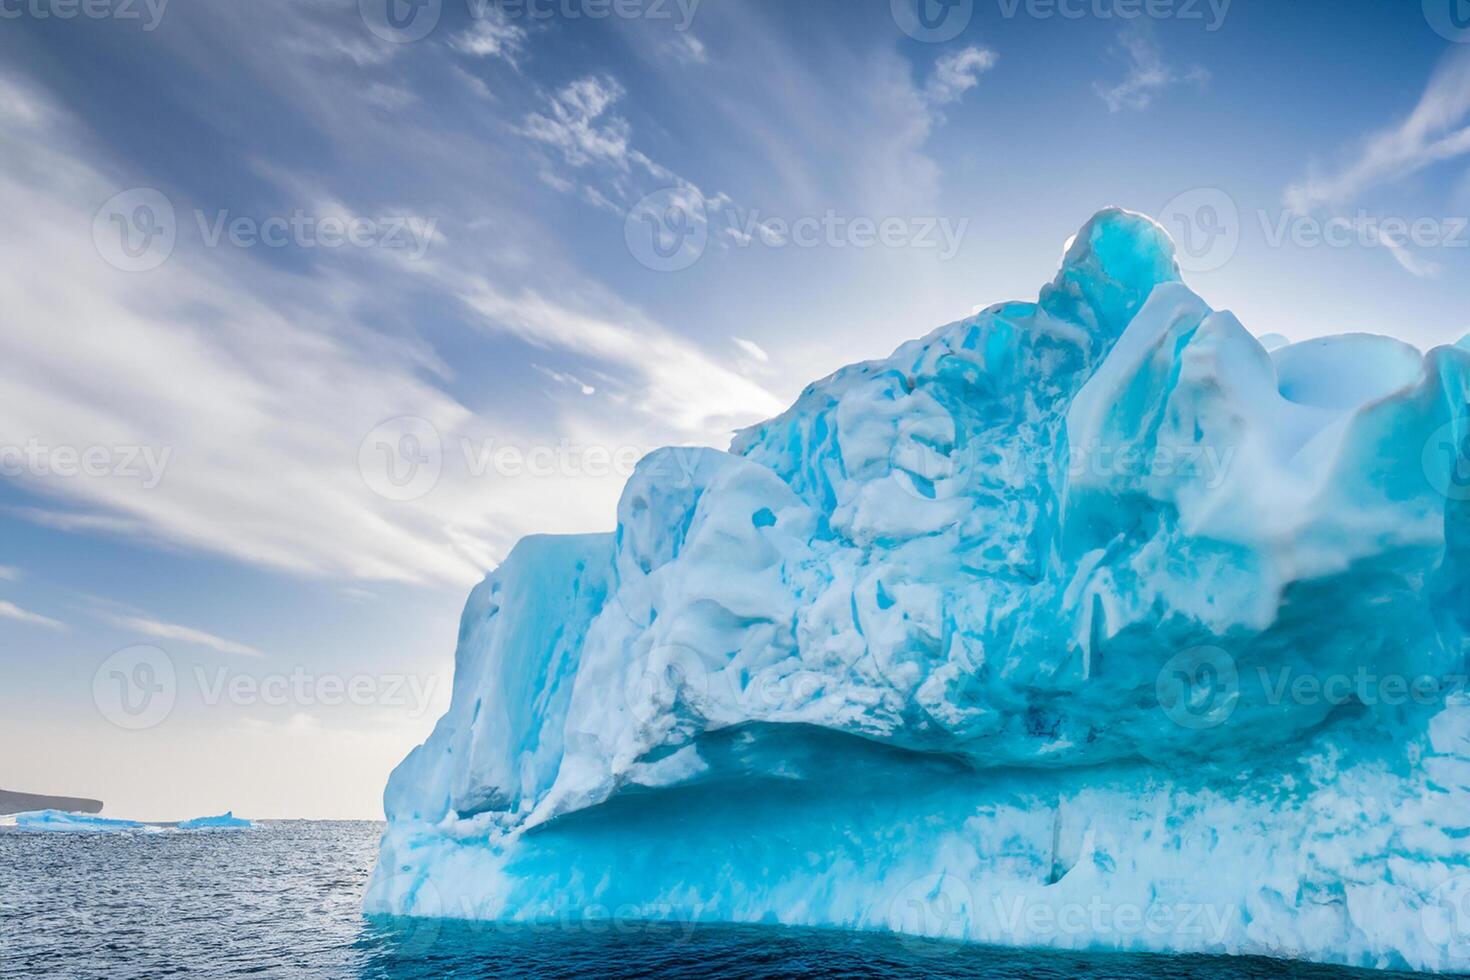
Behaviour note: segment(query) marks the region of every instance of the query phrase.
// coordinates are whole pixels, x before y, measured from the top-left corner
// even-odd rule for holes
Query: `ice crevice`
[[[1470,701],[1463,692],[1470,616],[1470,344],[1420,351],[1390,338],[1354,334],[1267,347],[1182,282],[1168,235],[1147,217],[1109,208],[1084,225],[1036,302],[1005,302],[810,385],[786,413],[738,433],[729,451],[669,449],[649,454],[626,484],[612,533],[524,539],[470,596],[462,619],[450,710],[389,779],[382,856],[365,901],[369,912],[518,921],[608,914],[873,929],[1001,944],[1259,954],[1385,968],[1470,969]]]

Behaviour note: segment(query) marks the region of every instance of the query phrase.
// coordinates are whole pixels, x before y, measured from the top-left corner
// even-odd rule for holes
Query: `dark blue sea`
[[[520,977],[531,978],[858,978],[1162,978],[1387,977],[1395,975],[1292,965],[1268,960],[1097,954],[1063,954],[952,945],[881,935],[754,927],[682,927],[664,923],[626,924],[620,929],[491,926],[417,920],[367,921],[359,904],[374,862],[381,825],[367,822],[280,822],[263,823],[251,831],[208,833],[39,834],[0,829],[0,978],[109,978],[218,977],[355,978]]]

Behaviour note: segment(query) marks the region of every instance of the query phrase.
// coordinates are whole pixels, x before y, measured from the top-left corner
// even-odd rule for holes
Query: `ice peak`
[[[1149,217],[1112,206],[1096,213],[1068,243],[1061,268],[1052,283],[1041,291],[1042,307],[1063,319],[1079,320],[1113,338],[1120,334],[1158,284],[1181,281],[1174,243],[1163,227]]]

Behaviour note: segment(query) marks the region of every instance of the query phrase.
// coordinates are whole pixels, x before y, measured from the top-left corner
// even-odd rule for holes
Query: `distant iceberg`
[[[613,534],[528,538],[470,595],[460,629],[452,704],[430,738],[394,771],[384,796],[389,823],[364,907],[371,912],[521,921],[612,917],[848,927],[1014,945],[1268,955],[1382,968],[1470,969],[1470,699],[1464,693],[1470,622],[1470,350],[1463,344],[1422,353],[1390,337],[1355,335],[1266,346],[1183,284],[1168,235],[1147,217],[1108,209],[1082,228],[1037,302],[1004,303],[809,386],[786,414],[739,433],[730,451],[666,449],[647,456],[626,485]]]
[[[254,826],[250,820],[235,817],[232,811],[218,816],[196,818],[181,822],[176,826],[182,830],[217,829],[248,829]]]
[[[105,818],[92,814],[68,812],[56,810],[44,810],[16,814],[13,819],[15,826],[32,831],[44,831],[95,833],[141,829],[147,824],[133,821]]]
[[[99,833],[137,830],[152,831],[172,829],[184,830],[245,829],[253,827],[252,821],[234,817],[232,811],[219,816],[197,818],[175,823],[147,822],[105,818],[93,814],[46,810],[18,814],[0,820],[0,827],[8,823],[22,830],[42,832]]]

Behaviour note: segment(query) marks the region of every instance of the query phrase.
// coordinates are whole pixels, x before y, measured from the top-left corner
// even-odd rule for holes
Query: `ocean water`
[[[112,978],[214,977],[363,978],[406,980],[435,977],[620,978],[649,977],[708,978],[890,977],[899,978],[1160,978],[1375,977],[1406,976],[1293,965],[1266,960],[1102,954],[1062,954],[962,946],[883,935],[754,927],[688,927],[674,922],[522,927],[415,920],[368,921],[358,906],[374,862],[381,825],[367,822],[282,822],[265,823],[250,831],[214,833],[138,832],[96,835],[38,834],[0,828],[0,978]]]

